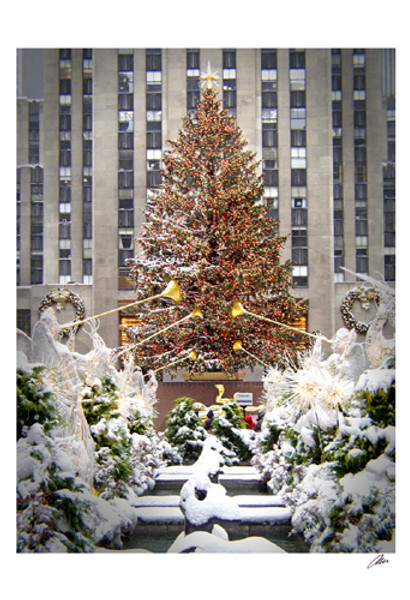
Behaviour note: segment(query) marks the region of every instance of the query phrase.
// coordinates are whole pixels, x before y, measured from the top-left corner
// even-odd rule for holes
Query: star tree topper
[[[217,72],[212,72],[209,60],[208,62],[207,69],[206,73],[201,72],[201,77],[202,81],[201,86],[204,88],[211,89],[214,87],[212,86],[218,87],[218,83],[217,81],[219,78]]]

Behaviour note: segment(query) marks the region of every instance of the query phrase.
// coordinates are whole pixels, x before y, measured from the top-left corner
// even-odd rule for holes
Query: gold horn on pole
[[[136,301],[126,305],[101,313],[87,318],[79,321],[74,321],[70,323],[62,325],[61,329],[63,330],[68,329],[74,326],[78,326],[95,319],[127,309],[132,307],[155,299],[164,297],[172,299],[177,305],[181,300],[181,293],[180,288],[178,284],[175,280],[171,279],[163,293],[152,296],[142,300]]]
[[[259,362],[266,367],[270,367],[256,356],[247,350],[243,347],[242,341],[238,340],[234,342],[233,346],[233,350],[236,352],[240,350],[241,350]]]
[[[245,309],[241,303],[238,301],[233,304],[231,311],[231,315],[233,319],[243,314],[247,314],[252,316],[256,318],[273,324],[281,327],[289,329],[296,332],[313,338],[318,340],[318,336],[302,330],[274,320],[263,316],[258,315]],[[320,338],[329,343],[331,343],[328,339],[323,336]]]
[[[197,306],[190,314],[167,326],[161,329],[153,334],[142,340],[132,345],[127,346],[121,351],[117,354],[117,358],[118,357],[131,350],[139,346],[153,338],[183,322],[191,318],[195,317],[204,318],[201,311]]]
[[[169,363],[154,370],[150,371],[150,373],[155,373],[161,370],[165,369],[183,361],[187,360],[188,358],[193,361],[197,361],[197,355],[195,351],[193,350],[189,350],[191,351],[185,351],[188,352],[188,356],[185,356],[181,358],[174,360]]]

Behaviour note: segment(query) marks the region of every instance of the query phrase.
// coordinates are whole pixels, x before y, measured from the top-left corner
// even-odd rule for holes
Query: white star
[[[214,84],[218,88],[218,84],[217,80],[219,79],[217,72],[212,72],[209,60],[208,62],[207,71],[206,73],[201,73],[201,77],[202,81],[201,86],[203,87],[207,87],[208,89],[212,89]]]

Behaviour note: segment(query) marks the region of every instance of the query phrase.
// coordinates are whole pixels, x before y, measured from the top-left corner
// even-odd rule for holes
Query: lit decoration
[[[354,382],[339,369],[339,365],[322,359],[321,341],[319,338],[311,349],[298,355],[297,364],[288,358],[286,367],[282,372],[272,368],[268,370],[268,381],[274,387],[279,387],[282,396],[286,398],[284,403],[292,406],[303,413],[312,408],[320,407],[329,411],[343,407],[351,398],[354,388]]]
[[[364,310],[368,310],[370,306],[370,302],[374,301],[378,307],[381,299],[380,295],[376,289],[363,286],[358,286],[349,292],[348,292],[340,308],[343,321],[348,329],[355,329],[356,332],[366,334],[369,328],[369,324],[361,322],[356,320],[351,311],[353,305],[356,301],[360,302],[361,306]]]
[[[218,81],[219,77],[217,73],[218,72],[212,72],[209,60],[208,62],[207,69],[207,73],[201,73],[201,77],[202,81],[201,85],[203,88],[212,89],[214,85],[218,88]]]
[[[66,326],[67,334],[70,335],[76,332],[79,325],[81,325],[84,321],[82,320],[85,314],[84,304],[81,298],[76,294],[67,288],[58,288],[50,291],[47,295],[42,298],[39,308],[39,316],[43,313],[46,308],[50,307],[54,304],[58,312],[64,310],[66,303],[70,303],[74,307],[75,321]]]

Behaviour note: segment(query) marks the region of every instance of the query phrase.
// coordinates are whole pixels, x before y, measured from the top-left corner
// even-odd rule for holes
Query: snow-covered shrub
[[[55,399],[51,390],[42,380],[42,373],[45,367],[37,366],[31,372],[26,373],[21,370],[17,369],[17,440],[24,435],[28,428],[35,423],[39,423],[44,426],[45,432],[49,430],[58,423],[59,419],[55,406]]]
[[[162,453],[166,448],[153,429],[156,382],[155,377],[145,382],[139,369],[130,364],[118,372],[110,362],[111,352],[94,331],[93,338],[94,350],[86,355],[77,354],[56,340],[58,326],[51,314],[49,319],[36,323],[32,339],[24,337],[24,348],[19,347],[17,358],[17,551],[22,552],[88,552],[100,545],[121,549],[123,535],[133,530],[138,522],[137,510],[132,506],[133,498],[154,486],[155,470],[164,463]]]
[[[95,379],[93,386],[85,386],[82,392],[81,402],[87,421],[90,426],[98,423],[102,417],[109,418],[114,414],[119,415],[118,406],[118,395],[117,388],[114,382],[110,377],[107,376],[101,379]]]
[[[178,448],[170,443],[165,434],[165,432],[156,432],[156,438],[157,442],[156,447],[158,448],[160,455],[165,463],[171,465],[177,465],[183,463],[183,457],[180,452]]]
[[[166,423],[165,435],[171,445],[177,448],[180,455],[184,461],[197,459],[201,453],[204,441],[207,437],[207,433],[200,419],[193,408],[194,400],[188,397],[182,397],[175,400],[175,405],[168,415]]]
[[[360,402],[364,410],[374,423],[381,427],[394,426],[395,424],[395,382],[393,381],[391,385],[387,390],[383,389],[378,389],[373,392],[365,389],[357,393],[356,397],[358,402]]]
[[[303,534],[310,547],[311,552],[369,552],[394,551],[394,531],[395,523],[394,462],[382,454],[378,459],[369,462],[362,472],[355,474],[348,474],[339,479],[333,471],[331,463],[306,467],[305,475],[302,481],[287,498],[292,503],[292,495],[295,509],[292,519],[293,530]]]
[[[312,354],[300,363],[304,372],[294,376],[288,372],[292,379],[290,388],[276,371],[265,388],[267,395],[267,413],[263,423],[259,449],[251,461],[260,471],[270,490],[281,497],[294,511],[292,521],[294,533],[303,534],[312,552],[368,552],[391,551],[394,546],[395,508],[394,504],[395,418],[395,373],[390,364],[362,373],[354,386],[348,386],[340,376],[334,377],[335,361],[321,359]],[[330,365],[329,380],[334,382],[336,388],[319,386],[320,381],[325,381],[324,372]],[[337,402],[324,396],[325,392],[339,398]],[[341,391],[345,401],[340,403]],[[312,394],[315,389],[321,394]]]
[[[235,400],[231,400],[221,405],[222,413],[215,414],[213,425],[213,434],[218,437],[222,444],[231,453],[226,459],[227,465],[232,465],[248,459],[251,455],[248,443],[248,436],[246,434],[244,419],[242,410]]]
[[[53,438],[48,435],[41,424],[37,423],[27,429],[27,435],[18,440],[17,449],[17,552],[85,552],[94,550],[94,541],[92,533],[84,518],[89,508],[89,503],[82,498],[82,493],[87,489],[84,481],[77,477],[67,455],[59,450]]]
[[[131,498],[135,492],[137,496],[154,486],[154,472],[162,465],[162,460],[154,439],[155,435],[151,419],[142,415],[138,409],[128,411],[128,417],[122,416],[119,411],[119,390],[113,379],[107,376],[100,380],[96,379],[91,387],[86,386],[82,395],[82,405],[96,446],[95,451],[95,465],[94,482],[95,488],[102,498],[109,499],[114,497]]]
[[[135,528],[138,518],[136,510],[125,500],[116,497],[108,501],[95,495],[85,481],[76,475],[70,456],[62,450],[59,443],[39,424],[35,424],[27,430],[27,435],[19,439],[17,446],[17,552],[94,552],[98,546],[121,548],[123,535]]]

